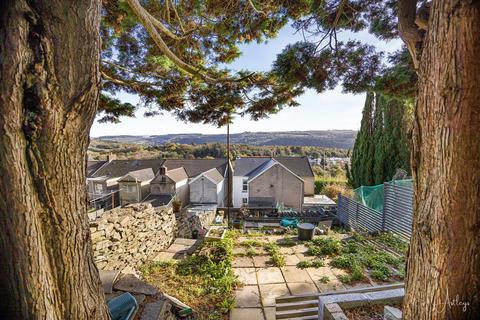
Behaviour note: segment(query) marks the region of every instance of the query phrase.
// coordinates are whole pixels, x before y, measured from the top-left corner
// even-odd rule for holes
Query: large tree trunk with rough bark
[[[419,65],[419,88],[416,112],[412,168],[415,186],[413,234],[408,261],[404,314],[406,319],[476,319],[480,313],[479,297],[480,293],[480,1],[437,0],[433,1],[426,35]]]
[[[99,282],[98,271],[93,260],[86,208],[85,165],[89,131],[95,115],[99,91],[99,62],[100,40],[99,36],[100,0],[55,1],[35,0],[5,0],[0,3],[0,295],[0,319],[109,319]]]

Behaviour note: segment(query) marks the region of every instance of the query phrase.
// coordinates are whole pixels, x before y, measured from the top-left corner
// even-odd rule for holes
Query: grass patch
[[[239,284],[231,266],[233,255],[232,256],[233,240],[227,234],[226,238],[220,241],[206,241],[196,253],[178,262],[159,262],[147,264],[142,267],[141,271],[146,281],[156,286],[162,291],[177,298],[191,307],[199,319],[224,319],[234,304],[234,290]]]
[[[393,250],[400,253],[406,253],[406,252],[408,248],[408,243],[406,242],[399,236],[390,232],[383,232],[378,235],[378,236],[374,238],[380,243]]]
[[[291,238],[285,238],[278,242],[279,247],[280,246],[287,247],[292,247],[296,245],[297,245],[297,241]]]
[[[285,266],[285,259],[284,255],[280,252],[280,250],[279,246],[273,243],[269,243],[264,245],[264,249],[269,253],[272,259],[273,264],[277,267],[281,267]]]
[[[321,283],[327,284],[330,280],[331,279],[327,276],[324,276],[320,277],[318,281]]]

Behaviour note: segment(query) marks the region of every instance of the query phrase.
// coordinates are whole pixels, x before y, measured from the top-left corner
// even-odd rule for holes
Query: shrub
[[[352,190],[349,188],[344,184],[329,184],[323,188],[323,194],[335,201],[337,201],[338,195],[340,193],[345,196],[350,197],[353,195]]]

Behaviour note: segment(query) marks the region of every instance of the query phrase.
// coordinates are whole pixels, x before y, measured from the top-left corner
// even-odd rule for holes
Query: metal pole
[[[227,226],[230,226],[230,216],[231,196],[231,177],[230,156],[230,136],[229,123],[227,123],[227,176]]]

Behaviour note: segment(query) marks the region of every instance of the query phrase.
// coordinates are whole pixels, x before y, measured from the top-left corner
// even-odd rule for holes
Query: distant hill
[[[231,134],[231,143],[236,144],[242,144],[258,146],[309,146],[329,148],[340,148],[347,149],[352,148],[357,132],[353,130],[329,130],[325,131],[298,131],[276,132],[247,132]],[[226,134],[169,134],[165,135],[137,136],[130,135],[102,136],[95,139],[129,143],[136,143],[154,145],[160,145],[168,143],[191,144],[201,144],[219,142],[226,143]]]

